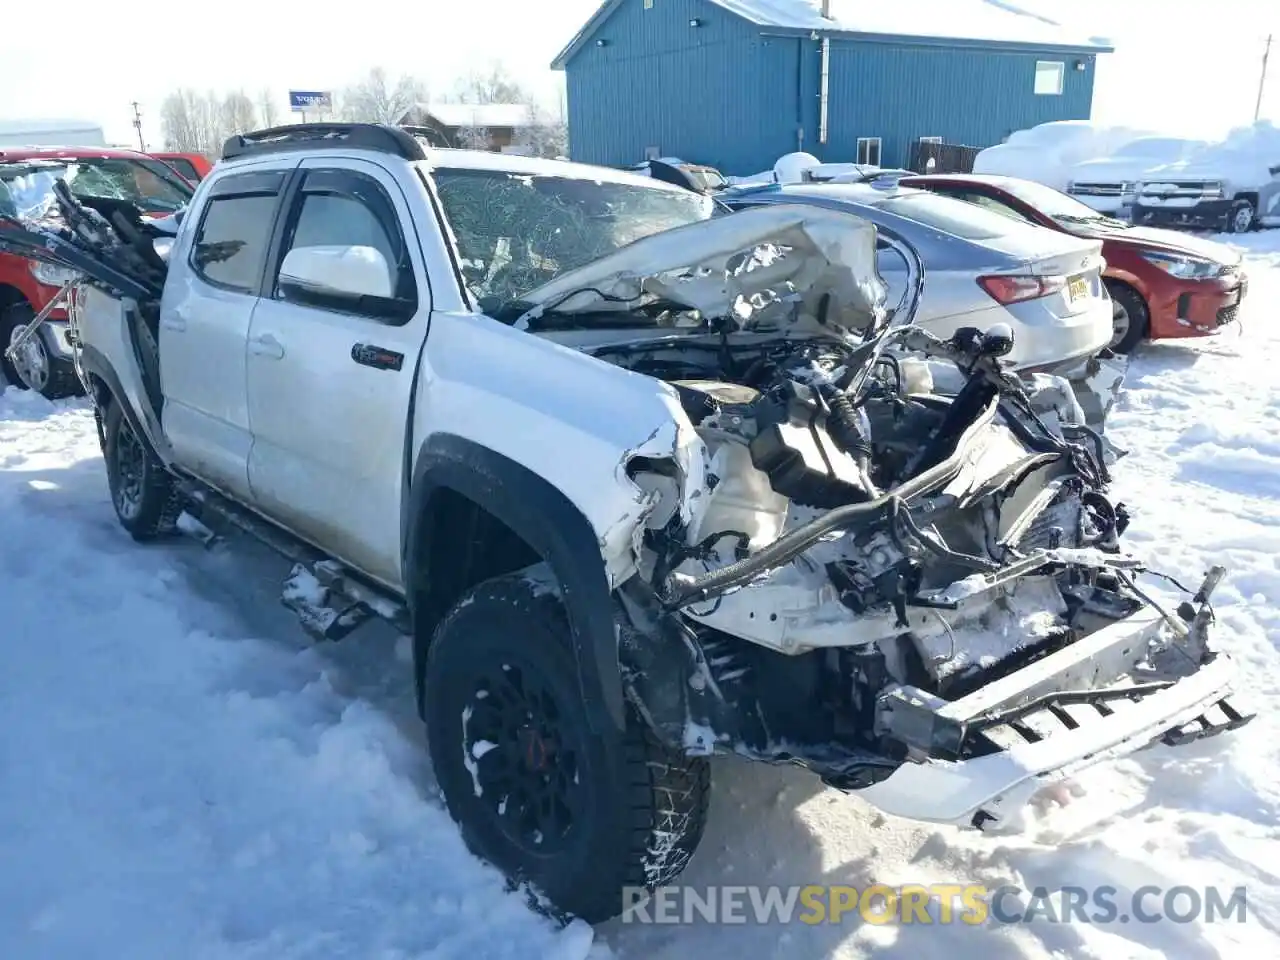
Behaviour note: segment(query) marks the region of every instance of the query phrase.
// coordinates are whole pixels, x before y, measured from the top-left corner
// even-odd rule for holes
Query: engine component
[[[757,435],[751,442],[751,456],[756,467],[768,474],[774,490],[801,505],[827,509],[871,499],[863,472],[854,458],[839,448],[828,431],[826,419],[811,398],[808,387],[792,382],[786,385],[782,401],[767,422],[759,424]]]

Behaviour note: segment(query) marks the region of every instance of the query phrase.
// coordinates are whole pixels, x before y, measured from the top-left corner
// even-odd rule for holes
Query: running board
[[[315,639],[321,641],[336,641],[342,639],[374,616],[373,612],[368,605],[350,596],[347,584],[340,568],[330,562],[321,561],[310,570],[303,564],[295,564],[289,577],[284,581],[281,602],[294,612],[304,630]]]
[[[385,620],[401,633],[410,633],[410,617],[405,604],[382,589],[371,584],[333,559],[274,524],[216,492],[194,483],[187,483],[182,487],[188,505],[178,524],[181,531],[209,547],[218,537],[218,527],[229,526],[249,535],[292,562],[293,568],[283,585],[281,602],[297,616],[303,629],[316,640],[333,641],[342,639],[374,617]]]

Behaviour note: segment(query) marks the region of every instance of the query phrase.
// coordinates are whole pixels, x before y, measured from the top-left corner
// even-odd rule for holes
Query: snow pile
[[[861,0],[829,0],[830,20],[822,17],[823,0],[712,0],[717,5],[759,25],[802,30],[836,30],[875,34],[885,34],[1100,48],[1109,47],[1106,41],[1078,34],[1050,18],[1007,0],[917,0],[907,5],[872,3]]]
[[[1256,190],[1273,178],[1272,168],[1280,169],[1280,129],[1268,121],[1260,121],[1254,124],[1233,129],[1222,141],[1210,144],[1182,161],[1165,165],[1149,171],[1145,179],[1152,182],[1168,179],[1210,179],[1223,180],[1237,190]]]
[[[421,731],[413,713],[410,666],[391,637],[359,637],[344,647],[312,648],[272,595],[286,571],[253,551],[209,552],[192,541],[142,548],[117,527],[109,505],[92,414],[83,403],[53,405],[25,391],[0,388],[0,726],[6,729],[0,759],[0,958],[169,960],[490,959],[607,957],[582,923],[559,932],[505,887],[500,873],[472,858],[435,793]]]
[[[1054,121],[1011,134],[1004,143],[981,150],[975,159],[973,172],[1028,179],[1064,191],[1072,178],[1074,167],[1081,162],[1107,156],[1134,140],[1151,135],[1149,131],[1127,127],[1103,125],[1090,121]]]

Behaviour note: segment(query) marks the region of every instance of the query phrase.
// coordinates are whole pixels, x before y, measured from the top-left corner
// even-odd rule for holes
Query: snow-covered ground
[[[738,926],[648,927],[611,924],[558,930],[507,892],[498,874],[469,856],[436,794],[412,702],[407,648],[377,629],[331,647],[311,647],[277,598],[285,566],[249,543],[207,551],[192,541],[140,548],[117,527],[110,509],[91,415],[82,401],[53,404],[11,388],[0,394],[0,853],[0,958],[19,960],[233,960],[578,958],[640,960],[896,957],[998,960],[1056,956],[1200,958],[1280,955],[1280,741],[1274,713],[1265,712],[1245,731],[1174,751],[1163,748],[1084,777],[1086,797],[1021,834],[1003,839],[887,821],[855,799],[821,788],[802,772],[722,761],[715,769],[715,799],[707,837],[684,879],[692,884],[1012,883],[1023,887],[1220,885],[1248,887],[1248,923],[972,926]],[[1217,598],[1219,641],[1243,662],[1246,686],[1270,709],[1280,692],[1280,340],[1280,231],[1248,236],[1252,285],[1240,328],[1210,341],[1148,346],[1138,357],[1109,432],[1132,453],[1117,468],[1116,491],[1137,513],[1128,540],[1174,574],[1193,581],[1214,561],[1231,567]]]

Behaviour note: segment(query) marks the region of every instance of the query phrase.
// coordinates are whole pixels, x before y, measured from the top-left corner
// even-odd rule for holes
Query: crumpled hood
[[[876,229],[870,222],[850,214],[803,205],[772,205],[713,218],[645,237],[587,265],[566,273],[520,298],[536,306],[525,315],[531,319],[547,308],[564,313],[632,309],[650,300],[667,300],[698,311],[705,317],[735,317],[742,328],[763,326],[782,312],[795,323],[842,332],[861,330],[882,316],[888,288],[876,269]],[[754,251],[758,254],[748,270],[743,263]]]

